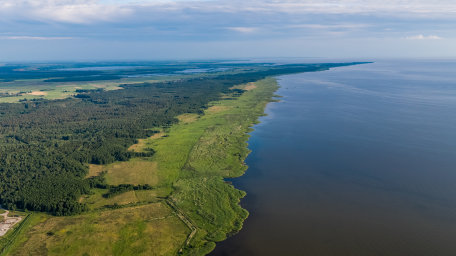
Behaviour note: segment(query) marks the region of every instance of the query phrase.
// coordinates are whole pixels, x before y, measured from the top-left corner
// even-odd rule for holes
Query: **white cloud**
[[[345,29],[349,30],[354,29],[361,29],[370,27],[372,25],[366,24],[298,24],[294,25],[291,25],[287,27],[293,28],[297,28],[316,29],[329,29],[327,30],[336,29]]]
[[[51,37],[33,36],[0,36],[0,40],[67,40],[74,39],[71,37]]]
[[[406,39],[411,40],[439,40],[443,39],[442,37],[435,35],[430,35],[426,36],[422,34],[418,34],[420,35],[410,36],[406,37]]]
[[[133,10],[127,6],[110,4],[102,4],[95,0],[2,0],[0,4],[0,20],[8,21],[19,20],[34,20],[44,22],[60,22],[67,23],[86,24],[99,21],[112,21],[129,15],[133,13]]]
[[[246,11],[252,12],[275,13],[366,13],[376,12],[378,14],[387,13],[404,14],[410,13],[423,14],[456,14],[456,4],[454,0],[357,0],[215,0],[211,1],[199,0],[187,1],[165,0],[138,0],[131,2],[147,6],[165,6],[172,7],[176,9],[183,8],[190,8],[198,10],[233,12]]]
[[[454,18],[456,14],[456,2],[452,0],[330,0],[216,0],[209,1],[205,0],[108,0],[0,0],[0,20],[32,20],[82,24],[89,24],[95,22],[104,22],[121,21],[128,17],[132,18],[139,13],[143,16],[135,18],[147,20],[153,18],[154,14],[163,15],[181,13],[202,15],[206,14],[223,13],[237,15],[254,15],[287,14],[291,15],[320,14],[373,14],[381,16],[405,16],[412,15],[426,17],[447,17]],[[179,19],[180,17],[171,15],[170,19]]]
[[[227,29],[233,31],[241,33],[245,33],[247,34],[255,32],[259,29],[255,27],[227,27]]]

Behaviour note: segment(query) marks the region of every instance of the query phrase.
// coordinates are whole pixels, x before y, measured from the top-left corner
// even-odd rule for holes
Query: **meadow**
[[[10,249],[8,255],[175,255],[186,239],[188,232],[187,228],[166,204],[158,203],[144,205],[105,211],[95,211],[76,216],[66,217],[53,217],[42,214],[38,217],[33,226],[29,225],[17,244]]]

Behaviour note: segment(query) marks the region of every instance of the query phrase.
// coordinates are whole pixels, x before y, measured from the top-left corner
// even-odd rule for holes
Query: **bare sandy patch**
[[[249,83],[244,87],[244,91],[245,90],[249,91],[257,88],[256,84],[252,82],[250,83]]]
[[[162,137],[165,136],[165,133],[161,132],[159,133],[157,133],[150,137],[146,139],[138,139],[138,143],[133,145],[128,148],[129,151],[140,152],[144,150],[144,149],[147,145],[147,143],[151,141]]]
[[[47,95],[47,92],[39,91],[34,91],[27,94],[37,96],[43,96]]]
[[[199,116],[198,114],[191,113],[188,113],[184,114],[177,116],[178,120],[182,123],[191,123],[197,120]]]
[[[230,88],[231,89],[240,89],[249,91],[254,89],[257,88],[256,83],[254,82],[250,82],[250,83],[238,85],[236,85]]]
[[[7,233],[15,224],[19,223],[22,219],[21,217],[8,217],[9,211],[6,211],[2,214],[0,214],[0,237],[1,237]]]
[[[91,86],[98,89],[103,89],[108,91],[113,90],[118,90],[123,89],[125,88],[118,86],[121,84],[115,83],[100,83],[96,84],[90,84],[90,86]]]
[[[216,113],[224,111],[229,109],[229,107],[227,106],[211,106],[213,107],[209,107],[206,111],[208,113]]]
[[[90,164],[89,167],[89,172],[86,177],[86,178],[91,177],[99,176],[103,170],[103,165]]]

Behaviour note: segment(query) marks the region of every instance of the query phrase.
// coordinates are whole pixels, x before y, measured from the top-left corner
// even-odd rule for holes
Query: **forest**
[[[152,128],[168,127],[177,122],[176,116],[186,113],[202,114],[208,103],[219,99],[222,92],[229,92],[234,85],[257,81],[268,76],[323,70],[336,66],[353,65],[354,63],[337,64],[314,64],[263,66],[237,73],[208,76],[153,83],[127,84],[121,85],[121,90],[108,91],[100,90],[80,90],[76,96],[64,99],[52,100],[41,99],[27,100],[17,103],[0,103],[0,203],[4,208],[47,212],[59,216],[78,214],[87,210],[87,206],[77,201],[82,195],[91,193],[91,188],[104,185],[103,177],[95,178],[86,178],[88,171],[88,164],[107,164],[116,161],[125,161],[133,157],[150,157],[155,151],[137,153],[126,150],[139,139],[150,136],[157,132]],[[111,187],[106,197],[134,189],[150,189],[149,185],[136,186],[124,184],[116,187]],[[71,79],[83,80],[88,78],[71,76]],[[243,90],[238,90],[234,92],[241,95]],[[63,77],[56,80],[67,79]]]

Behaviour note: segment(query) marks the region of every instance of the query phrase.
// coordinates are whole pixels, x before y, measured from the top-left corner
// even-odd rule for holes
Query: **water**
[[[283,97],[281,102],[269,104],[266,110],[268,116],[260,119],[262,123],[256,126],[249,143],[252,152],[246,161],[250,168],[244,176],[233,181],[234,185],[249,194],[241,203],[251,214],[240,233],[217,245],[213,255],[363,255],[414,255],[456,255],[456,61],[382,61],[372,64],[339,68],[330,71],[283,76],[279,78],[281,87],[277,93]]]

